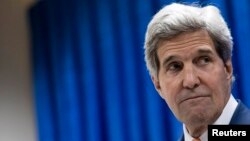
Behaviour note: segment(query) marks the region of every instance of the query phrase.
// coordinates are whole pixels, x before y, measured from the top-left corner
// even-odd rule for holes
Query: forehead
[[[187,55],[187,54],[192,52],[193,51],[202,49],[211,50],[211,52],[212,52],[216,53],[215,49],[214,44],[211,38],[206,30],[196,30],[198,31],[186,32],[182,33],[170,39],[166,40],[163,39],[159,41],[157,53],[159,58],[160,58],[163,56],[175,54],[183,54]]]

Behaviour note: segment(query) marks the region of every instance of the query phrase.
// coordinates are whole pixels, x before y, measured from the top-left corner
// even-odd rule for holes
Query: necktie
[[[193,138],[192,141],[202,141],[198,138]]]

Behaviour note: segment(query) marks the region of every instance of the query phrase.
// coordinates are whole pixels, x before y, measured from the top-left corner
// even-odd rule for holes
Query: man
[[[233,43],[231,34],[223,18],[220,13],[219,9],[214,6],[201,7],[193,5],[188,5],[173,3],[164,7],[153,17],[148,26],[145,39],[145,58],[146,64],[151,76],[154,85],[157,91],[166,102],[177,119],[183,123],[183,130],[184,134],[180,139],[187,141],[198,138],[203,141],[207,139],[207,127],[211,124],[250,124],[250,110],[246,108],[240,100],[236,100],[231,93],[231,88],[233,81],[233,69],[231,60]]]

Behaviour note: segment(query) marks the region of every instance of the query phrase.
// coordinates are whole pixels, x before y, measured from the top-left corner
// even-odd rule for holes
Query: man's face
[[[214,122],[220,115],[230,96],[232,73],[232,65],[230,60],[224,63],[217,53],[211,38],[210,38],[206,30],[196,30],[198,31],[183,33],[167,41],[161,40],[159,43],[157,52],[160,64],[159,72],[157,77],[152,76],[155,87],[161,96],[166,102],[178,119],[188,125],[205,123],[210,124]]]

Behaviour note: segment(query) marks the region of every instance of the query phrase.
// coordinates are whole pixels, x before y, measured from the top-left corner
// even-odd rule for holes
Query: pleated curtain
[[[182,124],[177,121],[165,102],[157,93],[152,83],[144,62],[144,52],[143,47],[146,28],[148,23],[152,17],[161,7],[175,1],[167,0],[39,0],[28,10],[28,18],[30,22],[32,49],[34,96],[38,138],[39,141],[173,141],[178,139],[182,132]],[[234,38],[233,61],[236,80],[233,86],[233,95],[237,98],[241,98],[244,103],[250,106],[250,90],[249,83],[250,77],[249,73],[250,67],[250,1],[246,0],[204,0],[197,3],[204,5],[210,3],[219,7],[231,30]],[[182,2],[198,2],[191,0]]]

